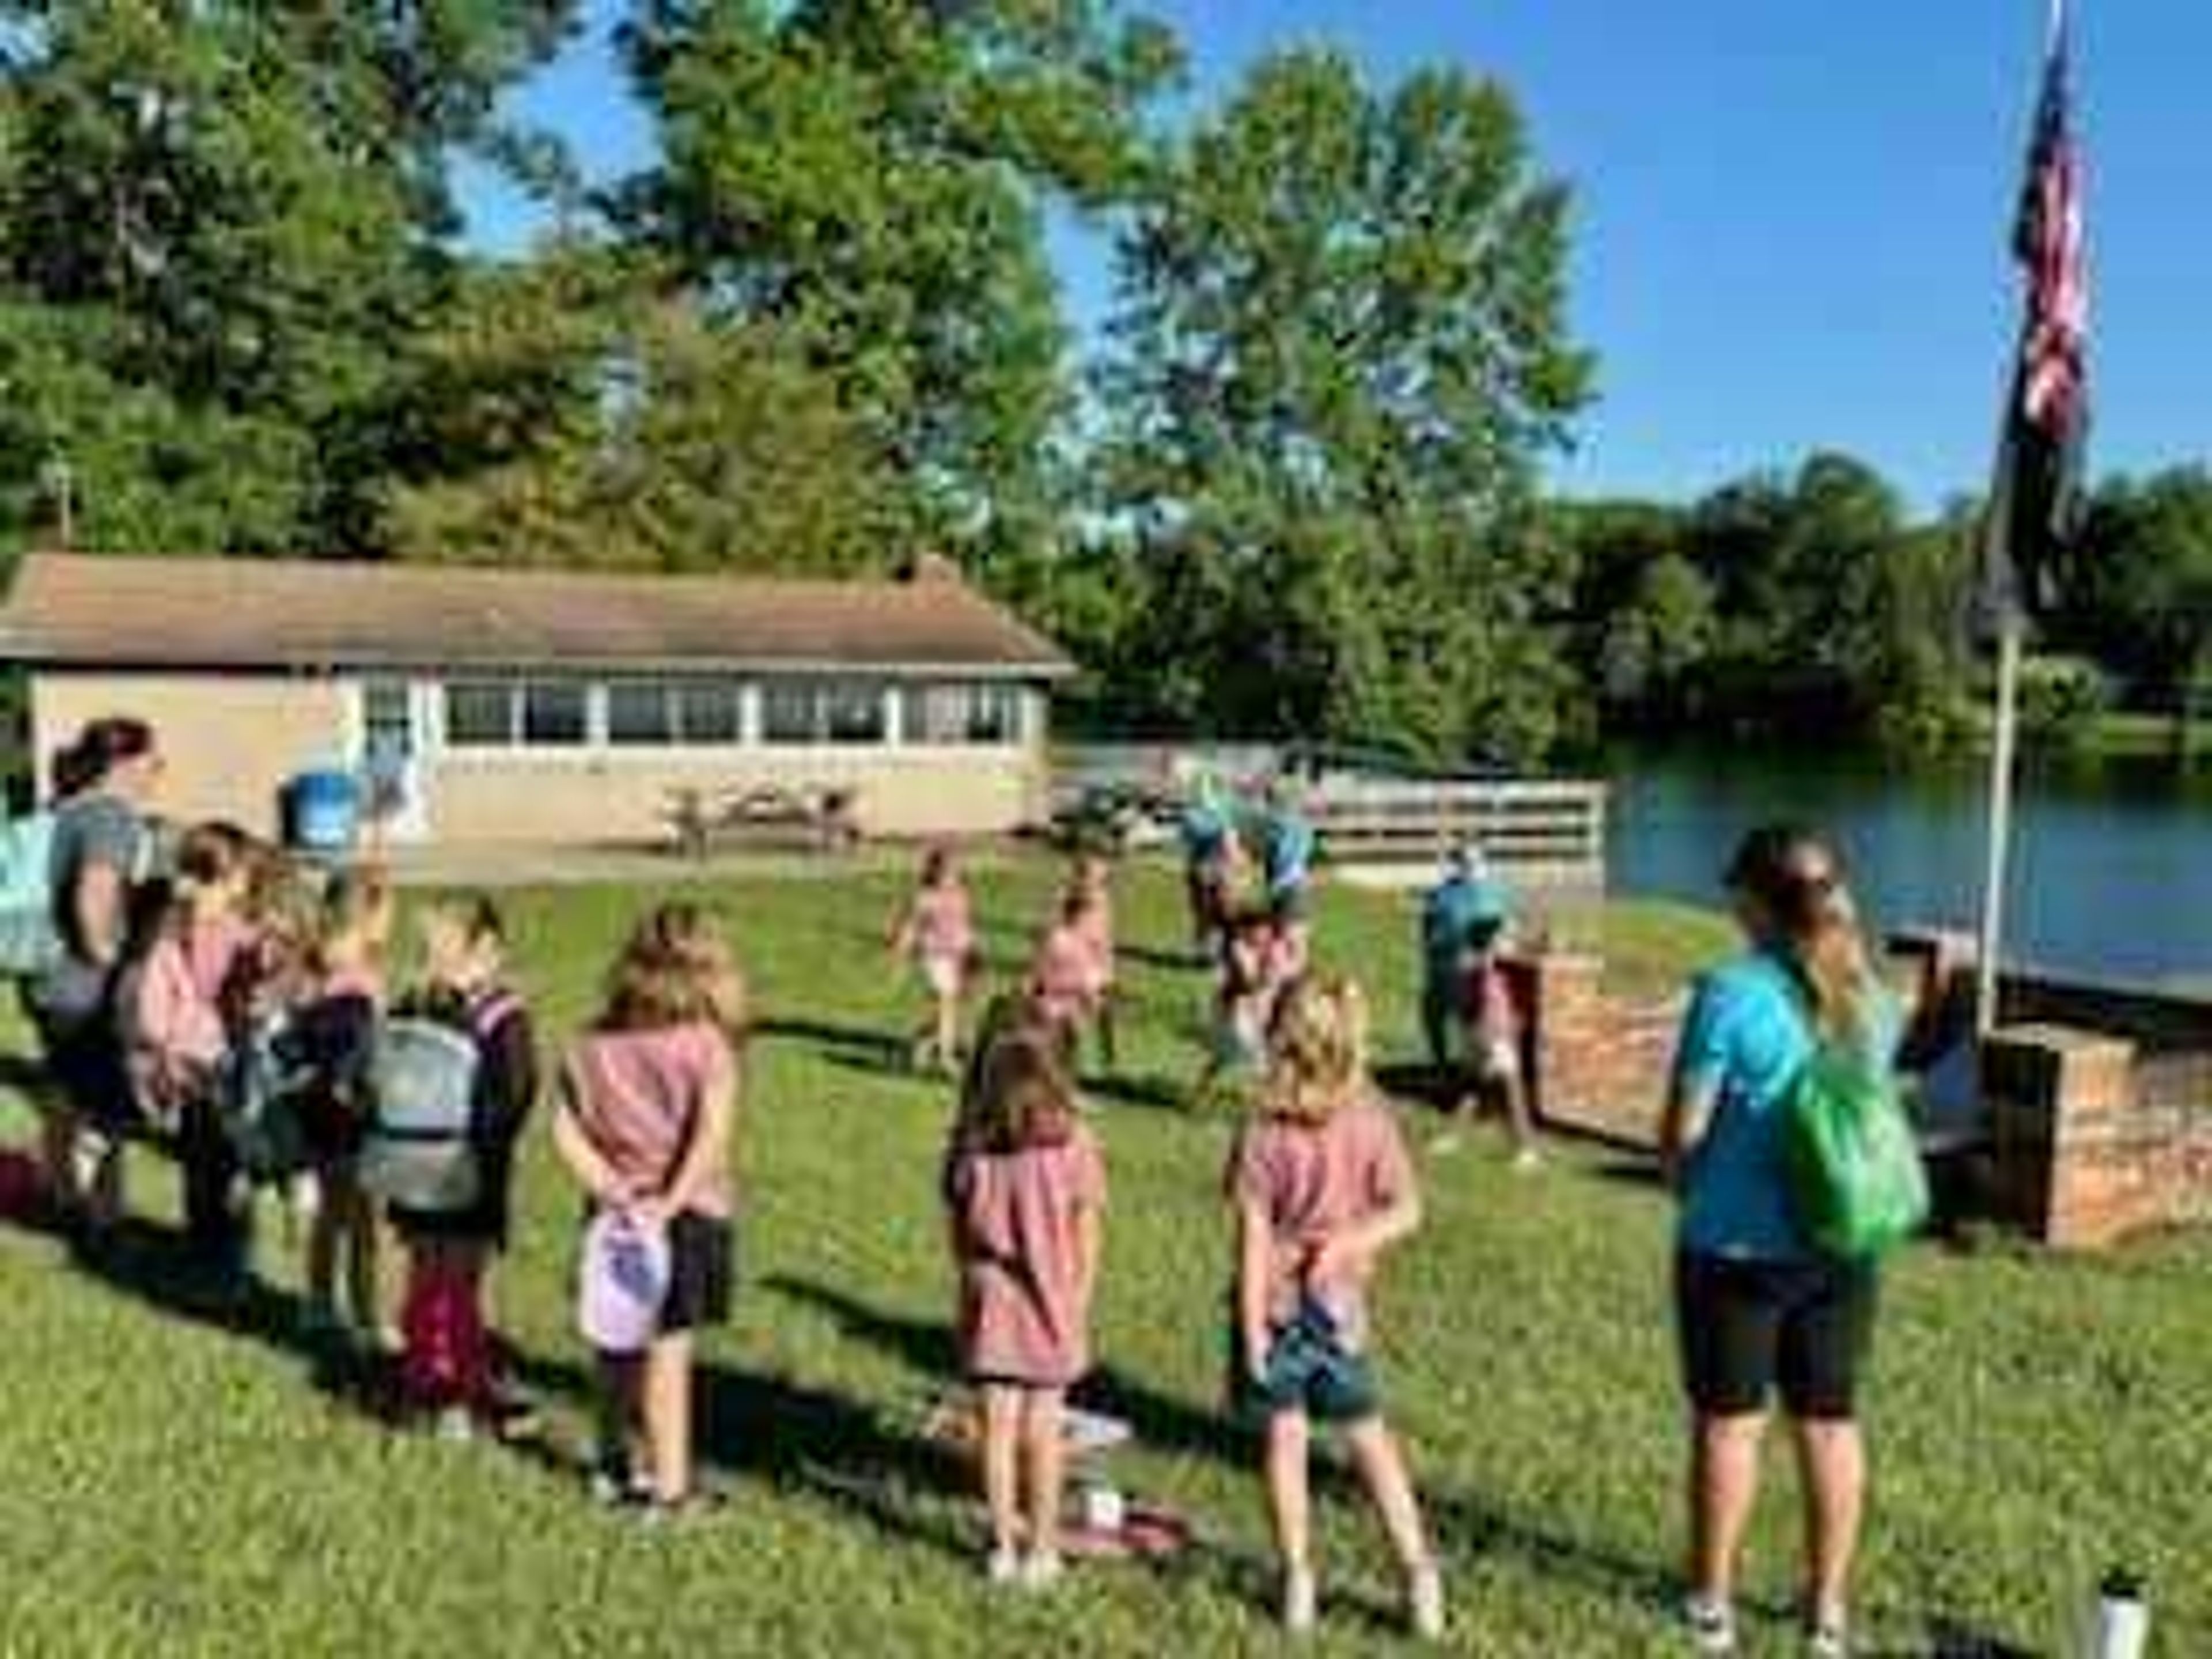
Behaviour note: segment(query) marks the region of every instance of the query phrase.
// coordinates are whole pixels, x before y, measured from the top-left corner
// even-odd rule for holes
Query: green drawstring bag
[[[1876,1258],[1905,1242],[1925,1223],[1930,1210],[1929,1187],[1914,1129],[1891,1071],[1850,1044],[1824,1041],[1796,1080],[1786,1100],[1784,1143],[1788,1178],[1801,1231],[1822,1254],[1848,1261]]]

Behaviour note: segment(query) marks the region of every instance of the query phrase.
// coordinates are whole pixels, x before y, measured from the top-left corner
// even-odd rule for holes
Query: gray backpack
[[[478,1200],[481,1180],[473,1133],[477,1082],[483,1062],[479,1045],[471,1031],[428,1018],[400,1017],[386,1020],[378,1031],[370,1072],[372,1110],[362,1151],[359,1176],[365,1189],[397,1206],[434,1215],[466,1210]]]

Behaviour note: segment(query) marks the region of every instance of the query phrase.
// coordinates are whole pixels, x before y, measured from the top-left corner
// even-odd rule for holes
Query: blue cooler
[[[338,856],[349,853],[354,847],[361,817],[361,791],[356,778],[347,772],[321,770],[301,774],[292,781],[286,791],[286,823],[288,844],[295,850],[312,855]]]

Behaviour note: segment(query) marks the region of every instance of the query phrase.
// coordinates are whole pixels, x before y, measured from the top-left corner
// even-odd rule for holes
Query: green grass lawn
[[[1192,1515],[1204,1545],[1169,1571],[1101,1566],[1041,1601],[993,1596],[980,1582],[975,1508],[912,1429],[948,1365],[935,1175],[948,1101],[885,1065],[908,999],[876,942],[896,884],[861,878],[716,887],[766,1017],[744,1120],[745,1286],[734,1324],[706,1345],[711,1460],[733,1501],[696,1527],[656,1534],[594,1510],[554,1459],[392,1433],[314,1389],[277,1293],[241,1326],[196,1313],[155,1239],[97,1278],[41,1236],[0,1229],[0,1651],[21,1655],[1236,1653],[1267,1647],[1266,1536],[1255,1476],[1216,1416],[1226,1247],[1215,1190],[1230,1126],[1182,1111],[1202,984],[1155,957],[1177,937],[1169,883],[1145,879],[1124,902],[1135,1007],[1123,1079],[1097,1094],[1115,1182],[1095,1395],[1133,1419],[1143,1444],[1114,1459],[1119,1485]],[[2003,1652],[2055,1653],[2100,1569],[2124,1561],[2151,1576],[2165,1655],[2211,1653],[2212,1248],[2191,1240],[2093,1261],[1917,1250],[1893,1275],[1871,1404],[1879,1462],[1863,1609],[1885,1651],[1926,1653],[1944,1626]],[[1664,1302],[1668,1215],[1662,1196],[1601,1151],[1565,1151],[1534,1177],[1515,1177],[1486,1140],[1427,1167],[1430,1224],[1389,1270],[1380,1309],[1385,1381],[1415,1455],[1452,1578],[1458,1651],[1533,1656],[1662,1654],[1676,1522],[1679,1417]],[[520,1248],[500,1297],[566,1443],[581,1434],[581,1354],[569,1328],[567,1273],[575,1206],[539,1135],[526,1160]],[[583,889],[514,900],[525,975],[550,1032],[577,1021],[636,895]],[[1362,1512],[1340,1498],[1326,1512],[1322,1652],[1370,1652],[1387,1640],[1395,1587]],[[1322,916],[1322,953],[1373,984],[1395,1050],[1411,1047],[1407,909],[1386,901],[1331,895]],[[1716,936],[1634,908],[1574,927],[1617,933],[1642,977],[1668,977]],[[1048,877],[1028,865],[986,873],[981,893],[1002,955],[1041,911]],[[1789,1591],[1795,1497],[1778,1476],[1756,1542],[1755,1588],[1777,1605]],[[172,1212],[169,1172],[143,1163],[137,1197],[156,1223]],[[270,1227],[263,1266],[281,1291],[295,1268]],[[1759,1627],[1755,1651],[1787,1651],[1778,1624]]]

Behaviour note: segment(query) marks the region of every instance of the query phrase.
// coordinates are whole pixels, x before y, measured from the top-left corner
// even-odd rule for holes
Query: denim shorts
[[[1266,1363],[1258,1378],[1243,1362],[1241,1339],[1232,1334],[1231,1391],[1233,1414],[1256,1427],[1281,1414],[1302,1414],[1325,1425],[1343,1425],[1361,1423],[1379,1415],[1382,1402],[1373,1369],[1366,1356],[1348,1347],[1336,1318],[1321,1304],[1306,1299],[1291,1319],[1271,1328]]]

